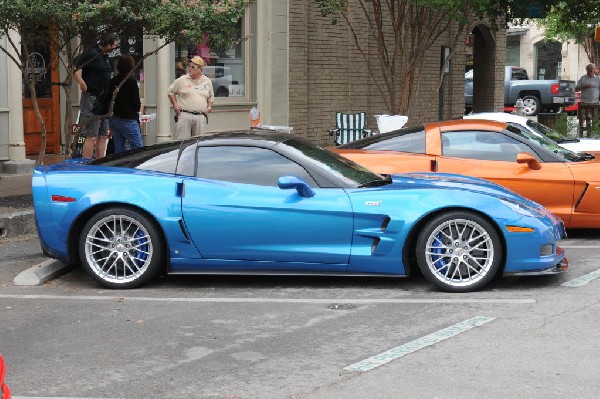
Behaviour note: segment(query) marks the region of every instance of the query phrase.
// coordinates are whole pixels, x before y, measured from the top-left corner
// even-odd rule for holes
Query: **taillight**
[[[558,94],[559,92],[559,84],[552,84],[551,89],[551,93],[554,94]]]

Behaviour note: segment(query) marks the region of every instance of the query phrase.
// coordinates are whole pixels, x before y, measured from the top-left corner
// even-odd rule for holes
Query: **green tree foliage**
[[[24,79],[31,92],[36,116],[42,127],[42,147],[38,164],[42,162],[45,149],[46,127],[38,108],[35,90],[35,76],[29,75],[25,67],[31,63],[29,48],[33,45],[51,45],[66,71],[66,76],[60,84],[64,90],[67,103],[64,130],[69,145],[72,122],[70,98],[71,83],[76,69],[74,61],[83,50],[80,38],[97,39],[107,32],[116,33],[120,36],[137,35],[141,33],[148,38],[160,39],[157,48],[144,54],[140,62],[175,40],[190,40],[201,41],[204,34],[208,32],[209,46],[215,50],[231,48],[239,40],[234,34],[238,22],[251,0],[0,0],[0,36],[6,37],[6,46],[0,40],[0,48],[20,69]],[[40,25],[50,29],[39,29]],[[15,31],[19,36],[10,35]]]
[[[451,48],[446,61],[450,61],[456,52],[464,43],[475,22],[484,20],[493,28],[506,25],[507,18],[537,2],[532,0],[515,1],[511,0],[315,0],[319,5],[322,15],[330,17],[333,24],[337,24],[341,20],[347,25],[353,36],[355,45],[369,69],[377,73],[375,81],[390,114],[414,115],[411,110],[418,96],[423,97],[420,86],[425,77],[427,55],[433,51],[437,54],[441,43]],[[360,28],[366,22],[371,39],[367,41],[360,39]],[[431,105],[443,81],[443,70],[438,77],[438,89],[430,93]],[[540,6],[546,10],[554,1],[546,1]],[[374,43],[376,55],[372,55],[369,42]],[[422,122],[411,118],[408,123],[413,124]],[[429,114],[428,109],[420,115]]]
[[[545,36],[549,39],[553,39],[563,42],[568,41],[572,41],[582,46],[590,62],[599,65],[600,61],[600,54],[598,54],[598,47],[594,40],[594,30],[597,25],[600,25],[600,9],[596,2],[586,1],[569,2],[565,1],[561,1],[551,7],[545,18],[536,21],[537,25],[545,29]]]

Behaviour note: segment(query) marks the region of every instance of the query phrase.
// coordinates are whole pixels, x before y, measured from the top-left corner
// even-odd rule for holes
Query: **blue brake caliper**
[[[443,258],[446,258],[446,254],[443,245],[443,236],[440,231],[435,237],[435,241],[441,245],[432,248],[431,252],[435,254],[431,256],[433,263],[438,271],[443,272],[449,265],[447,261]]]

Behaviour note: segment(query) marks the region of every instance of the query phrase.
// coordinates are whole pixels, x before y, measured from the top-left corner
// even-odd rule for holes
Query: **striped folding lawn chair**
[[[366,129],[367,116],[365,112],[361,112],[354,114],[347,114],[340,112],[336,112],[335,118],[336,122],[336,128],[329,130],[329,134],[334,137],[334,144],[337,146],[365,137],[373,135],[372,130]]]

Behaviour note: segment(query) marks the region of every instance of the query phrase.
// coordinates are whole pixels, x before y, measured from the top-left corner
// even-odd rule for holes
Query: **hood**
[[[535,204],[538,208],[540,205],[522,196],[507,188],[492,182],[483,179],[456,174],[438,173],[413,173],[397,175],[392,175],[392,184],[386,187],[393,189],[397,189],[401,186],[409,186],[415,188],[421,186],[425,188],[455,189],[487,194],[493,196],[510,200],[514,202],[518,202],[528,204]]]

